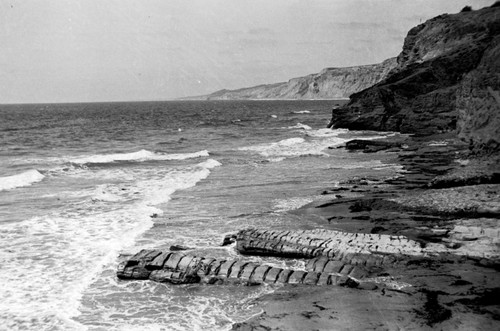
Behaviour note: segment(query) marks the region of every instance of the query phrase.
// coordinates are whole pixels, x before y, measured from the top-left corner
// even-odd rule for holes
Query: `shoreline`
[[[400,177],[382,180],[378,178],[352,178],[333,188],[325,188],[324,195],[332,195],[331,203],[314,202],[291,212],[306,218],[321,219],[333,229],[354,233],[374,233],[404,236],[432,248],[435,243],[445,243],[452,253],[413,262],[403,267],[390,267],[380,271],[378,276],[412,285],[401,289],[390,289],[382,284],[364,287],[285,285],[272,293],[256,299],[254,303],[262,307],[262,313],[243,322],[233,324],[232,330],[272,330],[399,329],[492,330],[500,317],[499,286],[500,278],[498,274],[500,255],[498,251],[500,211],[498,175],[495,170],[499,159],[490,159],[489,163],[470,155],[466,145],[450,135],[435,135],[427,137],[399,137],[383,139],[387,146],[377,143],[359,147],[366,152],[392,153],[405,170]]]
[[[357,154],[358,159],[376,159],[394,170],[378,172],[376,167],[330,183],[330,187],[318,187],[321,198],[287,213],[298,223],[288,227],[253,227],[241,225],[224,238],[222,246],[236,244],[236,256],[217,258],[185,252],[175,252],[179,249],[144,249],[118,265],[117,274],[119,279],[148,280],[161,283],[251,286],[269,284],[277,290],[246,303],[263,310],[261,314],[231,325],[232,330],[270,330],[395,329],[492,330],[500,318],[500,249],[500,231],[497,226],[500,219],[500,158],[493,155],[481,158],[470,151],[468,146],[450,133],[428,136],[392,135],[383,139],[353,139],[338,147]],[[300,268],[271,265],[243,258],[251,255],[295,259],[304,264]]]

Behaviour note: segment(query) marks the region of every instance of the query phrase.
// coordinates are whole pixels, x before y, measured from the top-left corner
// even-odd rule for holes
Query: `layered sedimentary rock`
[[[494,7],[450,15],[441,15],[411,29],[406,37],[402,51],[397,58],[398,64],[386,79],[367,89],[351,96],[349,104],[333,113],[331,125],[340,128],[399,131],[408,133],[429,134],[457,130],[459,136],[478,148],[497,150],[499,146],[500,134],[500,78],[499,74],[500,62],[499,37],[500,33],[500,7]]]
[[[197,283],[216,284],[228,282],[248,284],[276,283],[287,284],[326,285],[340,285],[357,286],[357,279],[362,278],[366,273],[358,267],[332,265],[324,268],[314,267],[308,271],[279,268],[243,260],[227,260],[201,257],[166,251],[150,250],[143,250],[118,266],[117,276],[122,279],[150,280],[175,284]]]
[[[239,232],[237,239],[237,249],[241,254],[256,255],[272,255],[276,256],[310,258],[325,256],[332,259],[347,261],[352,264],[367,264],[378,265],[384,263],[384,259],[393,261],[395,256],[423,256],[427,254],[419,243],[402,236],[362,233],[353,233],[323,229],[290,231],[271,231],[255,229],[247,229]]]
[[[187,99],[216,100],[266,99],[342,99],[347,98],[352,94],[367,88],[375,84],[384,79],[387,75],[396,65],[396,58],[391,58],[378,64],[339,68],[325,68],[319,73],[291,79],[287,82],[263,85],[235,90],[221,90],[205,96],[186,98]]]
[[[361,233],[352,233],[322,229],[312,230],[280,231],[248,229],[238,232],[236,249],[243,255],[260,255],[301,258],[309,259],[305,271],[281,268],[240,259],[224,260],[183,254],[171,251],[143,250],[118,266],[117,276],[122,279],[150,280],[175,284],[198,283],[212,284],[216,283],[233,282],[248,284],[277,283],[285,284],[336,285],[358,286],[357,282],[374,272],[389,268],[401,268],[415,260],[433,257],[445,254],[477,256],[496,260],[499,255],[491,251],[464,249],[458,250],[459,246],[452,247],[436,243],[423,244],[402,236]],[[485,247],[492,247],[492,241],[498,245],[499,231],[491,221],[488,228],[475,225],[468,221],[460,221],[450,232],[450,242],[459,242],[481,237]]]
[[[485,224],[479,223],[474,225],[469,221],[450,221],[450,229],[440,229],[441,232],[445,231],[446,235],[440,243],[428,242],[424,244],[401,235],[397,236],[392,235],[365,233],[353,233],[323,229],[296,231],[270,231],[253,229],[243,230],[238,233],[237,249],[241,254],[309,258],[319,258],[341,268],[344,264],[361,267],[401,267],[417,259],[439,259],[443,257],[450,258],[450,256],[461,257],[484,258],[496,263],[500,260],[500,252],[493,249],[483,250],[475,248],[471,249],[467,238],[481,241],[485,246],[494,247],[500,243],[500,234],[494,222],[484,218]],[[421,206],[432,209],[433,205],[443,205],[442,197],[447,194],[434,193],[427,196],[410,196],[394,200],[410,208]],[[469,209],[469,204],[463,203],[464,197],[451,195],[448,200],[456,200],[449,205],[458,205],[462,208]],[[487,209],[489,216],[494,212],[498,213],[499,202],[490,202],[496,207]],[[324,271],[320,268],[311,267],[312,271]],[[458,198],[462,203],[456,202]],[[481,201],[481,196],[476,198]],[[434,199],[438,201],[433,203]]]

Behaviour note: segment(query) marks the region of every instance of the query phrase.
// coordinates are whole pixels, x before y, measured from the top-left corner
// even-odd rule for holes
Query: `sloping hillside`
[[[471,143],[472,147],[490,150],[500,148],[500,6],[473,11],[467,11],[450,15],[441,15],[411,29],[406,37],[403,48],[397,59],[398,65],[385,79],[374,86],[351,96],[351,100],[348,105],[336,111],[332,117],[331,126],[354,129],[381,130],[399,131],[409,133],[430,134],[457,130],[458,135]]]
[[[396,64],[396,58],[392,58],[378,64],[339,68],[325,68],[319,73],[291,79],[287,82],[263,85],[235,90],[221,90],[208,95],[196,97],[189,97],[184,99],[215,100],[263,99],[340,99],[347,98],[352,94],[367,88],[377,83],[386,77],[390,70],[394,68]]]

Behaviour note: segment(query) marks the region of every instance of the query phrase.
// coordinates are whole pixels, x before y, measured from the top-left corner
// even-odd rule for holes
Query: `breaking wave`
[[[267,144],[262,144],[244,147],[240,147],[239,150],[244,151],[250,151],[255,152],[265,157],[274,159],[282,157],[318,156],[329,156],[325,151],[328,147],[340,145],[348,139],[337,138],[336,135],[332,135],[317,139],[313,137],[306,139],[300,137],[290,138],[276,142]]]
[[[169,154],[165,154],[157,153],[146,150],[141,150],[137,152],[127,153],[105,154],[100,154],[75,158],[70,160],[70,162],[79,164],[94,163],[109,163],[119,161],[138,161],[159,160],[157,161],[166,160],[182,160],[191,158],[204,157],[209,156],[209,152],[205,150],[197,152],[191,153]]]
[[[309,130],[313,129],[309,126],[301,123],[297,123],[295,126],[291,126],[287,128],[290,129],[299,129]]]
[[[9,190],[20,187],[24,187],[32,185],[34,183],[41,181],[45,176],[36,170],[33,169],[16,175],[8,176],[4,177],[0,177],[0,191]]]
[[[0,293],[4,299],[0,303],[0,320],[7,321],[7,329],[17,328],[38,329],[42,324],[46,330],[76,330],[87,329],[73,319],[81,313],[79,309],[84,292],[105,269],[115,270],[116,257],[119,253],[136,243],[136,239],[153,226],[153,218],[163,213],[158,205],[168,202],[174,192],[195,186],[198,182],[208,177],[212,169],[222,164],[212,158],[194,165],[172,168],[150,168],[131,169],[120,183],[111,182],[77,192],[79,199],[47,214],[27,219],[20,222],[4,224],[0,236],[0,277],[4,285]],[[86,176],[94,179],[94,173],[89,171]],[[102,178],[102,174],[95,174],[98,178]]]

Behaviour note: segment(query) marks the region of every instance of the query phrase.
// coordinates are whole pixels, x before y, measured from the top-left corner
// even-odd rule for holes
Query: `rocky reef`
[[[230,100],[253,99],[342,99],[347,98],[352,94],[367,88],[375,84],[384,79],[387,75],[396,65],[396,58],[392,58],[377,64],[338,68],[325,68],[319,73],[291,79],[287,82],[263,85],[235,90],[221,90],[205,96],[195,97],[189,97],[185,99],[211,100]]]
[[[384,80],[371,87],[352,95],[347,106],[333,112],[331,126],[338,128],[347,128],[361,130],[387,130],[418,134],[432,134],[446,132],[457,132],[458,136],[471,144],[473,149],[492,151],[500,147],[500,51],[500,7],[495,6],[479,10],[441,15],[411,29],[405,39],[402,51],[397,58],[397,65]]]

